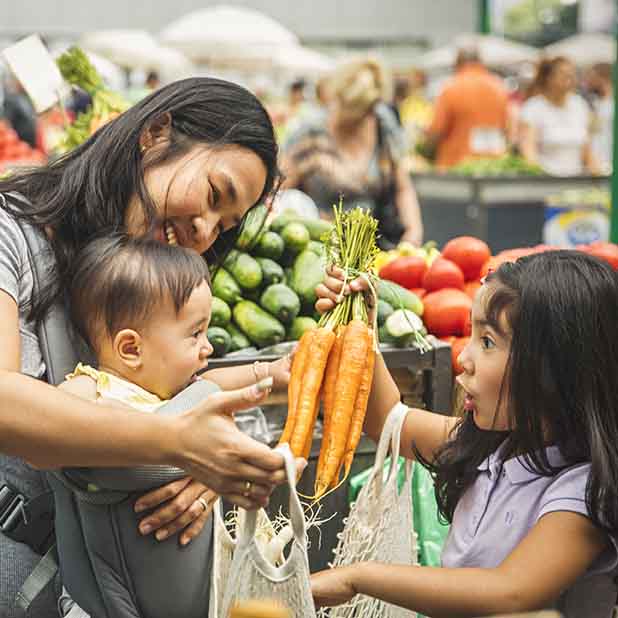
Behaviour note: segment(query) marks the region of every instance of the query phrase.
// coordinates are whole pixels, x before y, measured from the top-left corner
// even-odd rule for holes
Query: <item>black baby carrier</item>
[[[48,474],[54,495],[56,544],[61,566],[62,583],[79,606],[95,618],[205,618],[208,614],[211,561],[212,517],[200,535],[183,548],[175,537],[159,542],[151,535],[143,536],[138,533],[138,523],[147,513],[135,514],[133,505],[142,494],[187,475],[182,469],[162,466],[145,466],[137,468],[65,469]],[[53,307],[39,327],[40,344],[47,369],[48,383],[58,385],[80,360],[79,346],[62,305]],[[204,380],[196,382],[158,409],[157,414],[176,415],[189,409],[217,390],[217,386]],[[21,223],[33,266],[34,294],[40,289],[45,252],[50,252],[48,243],[38,230]],[[36,576],[27,583],[17,602],[24,608],[45,577],[49,578],[54,568],[49,554]]]

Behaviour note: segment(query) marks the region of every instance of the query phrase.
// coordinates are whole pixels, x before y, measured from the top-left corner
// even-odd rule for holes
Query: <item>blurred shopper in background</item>
[[[149,71],[146,77],[145,83],[145,87],[151,92],[158,89],[161,85],[160,77],[157,71]]]
[[[362,206],[371,210],[380,223],[380,232],[384,246],[405,240],[417,245],[422,242],[423,230],[419,206],[409,175],[402,162],[407,150],[405,137],[387,101],[391,101],[389,80],[381,65],[373,59],[349,61],[337,69],[328,81],[332,101],[325,112],[309,119],[289,135],[284,144],[282,165],[286,188],[297,188],[308,194],[328,217],[332,206],[343,194],[346,207]]]
[[[475,48],[459,50],[455,66],[456,74],[446,85],[437,100],[433,119],[428,131],[428,140],[437,146],[436,165],[441,168],[447,168],[456,164],[467,158],[477,156],[500,156],[506,152],[506,134],[508,122],[508,97],[506,89],[500,79],[494,76],[482,65],[478,52]]]
[[[19,81],[10,77],[6,86],[3,108],[4,116],[16,132],[21,140],[28,143],[33,148],[37,146],[37,119],[35,111],[30,99]]]
[[[614,97],[612,65],[608,63],[598,63],[591,68],[586,79],[586,86],[591,98],[591,103],[593,110],[593,116],[591,140],[592,151],[603,173],[611,173],[613,158],[613,137]]]
[[[521,153],[528,161],[540,164],[547,173],[558,176],[567,176],[580,175],[587,172],[594,174],[599,173],[599,167],[592,152],[590,138],[590,127],[591,115],[589,106],[583,98],[574,92],[576,84],[576,74],[574,65],[565,56],[542,60],[539,64],[535,79],[530,87],[530,95],[522,109],[520,117],[519,145]]]

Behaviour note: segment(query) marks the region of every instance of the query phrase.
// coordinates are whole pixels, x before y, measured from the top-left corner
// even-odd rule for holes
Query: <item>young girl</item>
[[[472,337],[459,359],[465,371],[457,379],[466,396],[462,418],[447,417],[420,410],[410,410],[404,425],[401,448],[404,455],[425,462],[435,475],[436,494],[441,514],[453,523],[442,556],[442,568],[414,567],[368,563],[317,573],[312,580],[314,597],[318,605],[338,605],[362,593],[433,616],[479,616],[557,606],[568,618],[609,618],[617,596],[613,579],[618,563],[616,538],[618,526],[618,403],[614,382],[618,371],[618,275],[607,264],[580,252],[556,251],[526,257],[503,265],[488,277],[475,298],[472,311]],[[377,440],[387,413],[400,396],[383,363],[379,363],[365,430]]]

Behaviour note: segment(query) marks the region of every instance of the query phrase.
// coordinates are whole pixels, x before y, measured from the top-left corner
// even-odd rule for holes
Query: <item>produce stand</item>
[[[450,345],[434,339],[432,350],[424,354],[415,349],[399,349],[383,346],[382,353],[387,366],[393,375],[402,394],[402,400],[408,405],[444,413],[450,413],[452,380]],[[373,465],[376,444],[364,435],[356,452],[350,476],[343,485],[323,499],[319,519],[328,521],[320,525],[320,529],[310,528],[308,534],[310,543],[309,554],[311,572],[326,568],[332,557],[332,551],[337,543],[337,535],[343,527],[343,521],[349,512],[348,497],[349,478]],[[276,442],[281,432],[287,411],[286,394],[272,394],[262,406]],[[298,485],[299,492],[305,495],[312,495],[321,435],[321,423],[317,422],[314,436],[315,440],[309,460],[309,464]],[[241,352],[221,358],[211,360],[208,365],[210,369],[254,363],[255,360],[266,361],[276,360],[277,355],[255,353],[243,356]],[[271,515],[276,514],[282,505],[286,513],[288,495],[286,489],[277,489],[272,496],[268,510]]]
[[[486,241],[494,253],[513,247],[534,245],[542,242],[546,197],[566,190],[607,189],[609,185],[609,177],[580,176],[576,177],[520,176],[469,177],[451,174],[429,172],[411,174],[420,204],[424,227],[424,236],[437,242],[438,246],[442,246],[453,237],[461,235],[475,236]]]

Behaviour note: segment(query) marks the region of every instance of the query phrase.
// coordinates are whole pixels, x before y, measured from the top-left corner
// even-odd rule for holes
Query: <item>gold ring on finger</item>
[[[243,495],[245,497],[249,497],[251,492],[252,482],[248,480],[245,483]]]
[[[200,503],[203,507],[204,508],[204,512],[208,510],[209,506],[207,501],[203,496],[199,496],[196,501]]]

